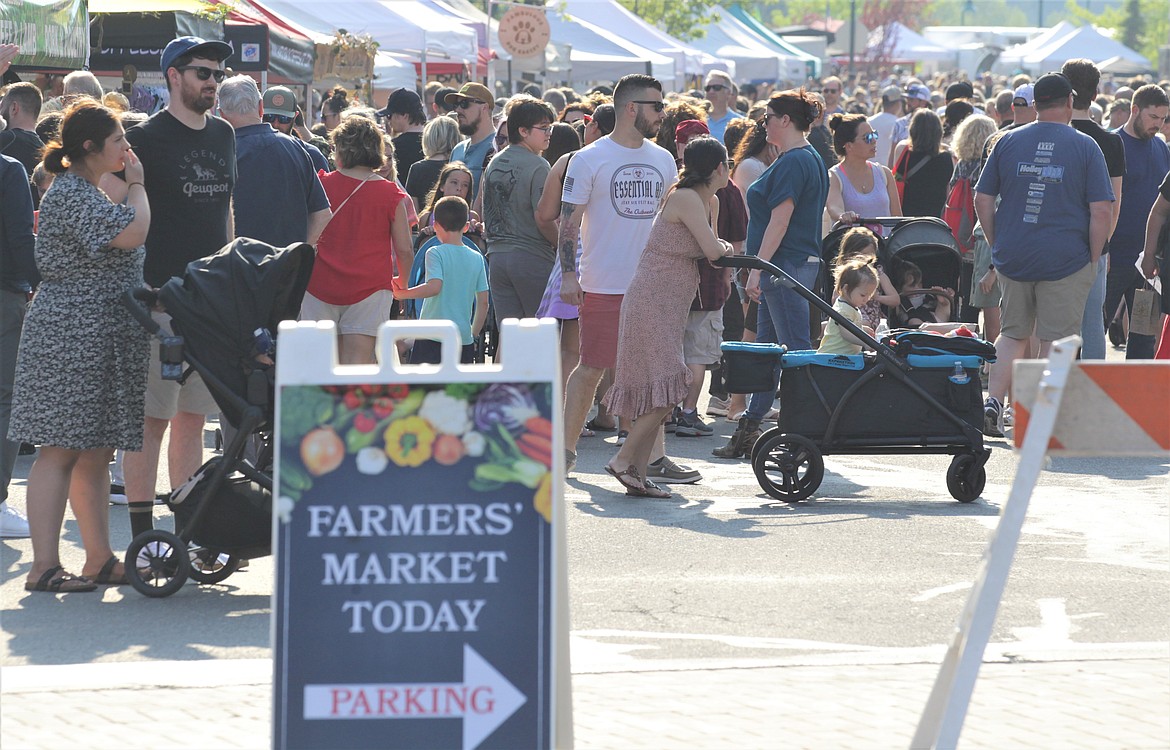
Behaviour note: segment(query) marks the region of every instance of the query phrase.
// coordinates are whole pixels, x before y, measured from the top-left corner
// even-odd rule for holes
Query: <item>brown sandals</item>
[[[658,486],[648,479],[644,479],[636,467],[629,465],[624,471],[618,471],[607,463],[603,469],[616,479],[626,490],[626,494],[630,496],[663,499],[671,497],[671,493]],[[635,481],[626,481],[630,479]]]
[[[35,583],[26,581],[25,586],[26,591],[61,593],[87,592],[97,589],[97,584],[87,578],[65,572],[62,566],[58,565],[46,571]]]

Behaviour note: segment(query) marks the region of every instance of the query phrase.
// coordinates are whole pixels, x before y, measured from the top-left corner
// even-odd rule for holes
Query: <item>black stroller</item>
[[[124,564],[131,586],[149,597],[166,597],[176,592],[189,578],[206,585],[224,580],[235,571],[239,561],[271,554],[272,498],[272,431],[274,423],[274,369],[267,354],[281,320],[296,319],[316,256],[310,244],[296,244],[282,249],[242,237],[211,256],[189,263],[183,278],[171,278],[156,294],[143,288],[127,292],[124,302],[141,325],[159,340],[163,377],[182,382],[194,372],[200,375],[235,434],[224,446],[222,455],[207,462],[183,486],[173,489],[166,503],[175,515],[175,534],[157,528],[135,536],[128,547]],[[173,336],[166,336],[149,312],[157,301],[172,317]],[[244,457],[254,449],[255,458]]]
[[[790,352],[775,344],[724,343],[726,388],[733,393],[762,393],[775,388],[774,374],[777,363],[784,371],[780,380],[781,405],[776,427],[761,433],[752,451],[752,466],[763,491],[780,500],[794,503],[812,496],[824,476],[824,454],[946,454],[954,456],[946,476],[947,488],[956,500],[969,503],[980,495],[986,482],[985,464],[991,452],[982,443],[983,400],[979,372],[984,361],[994,359],[994,347],[982,340],[910,331],[894,334],[879,343],[775,265],[754,256],[736,256],[719,260],[720,265],[761,270],[772,275],[876,351],[857,355],[820,354],[812,351]]]

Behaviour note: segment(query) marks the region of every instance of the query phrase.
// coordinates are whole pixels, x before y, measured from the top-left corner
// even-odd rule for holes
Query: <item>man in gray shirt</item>
[[[483,219],[487,241],[489,283],[497,324],[507,318],[534,317],[554,263],[557,229],[554,222],[540,222],[535,214],[550,167],[541,154],[548,147],[555,114],[547,103],[526,95],[519,95],[509,104],[507,122],[509,145],[492,159],[484,173],[483,186]]]

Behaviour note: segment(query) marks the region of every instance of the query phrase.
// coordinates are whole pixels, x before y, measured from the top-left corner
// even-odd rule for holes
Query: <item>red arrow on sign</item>
[[[304,686],[304,719],[464,719],[462,750],[473,750],[526,702],[526,697],[471,647],[464,644],[463,683],[320,684]]]

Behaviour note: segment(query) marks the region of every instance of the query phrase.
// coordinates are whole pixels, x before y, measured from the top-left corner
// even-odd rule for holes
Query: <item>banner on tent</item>
[[[5,0],[0,5],[0,42],[19,45],[20,52],[12,63],[16,66],[43,68],[78,69],[85,67],[88,50],[88,24],[87,3],[83,0]]]

